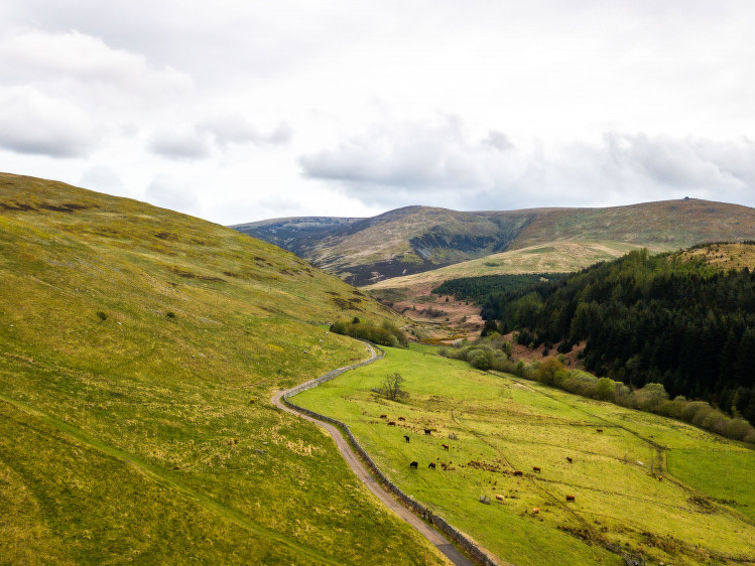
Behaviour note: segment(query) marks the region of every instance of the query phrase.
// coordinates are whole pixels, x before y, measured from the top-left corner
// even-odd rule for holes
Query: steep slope
[[[243,225],[235,228],[250,234],[279,244],[348,281],[362,286],[387,278],[422,272],[492,254],[561,241],[602,242],[618,242],[655,249],[672,250],[707,241],[755,239],[755,210],[749,207],[691,199],[684,199],[618,207],[587,209],[535,209],[514,211],[460,212],[444,209],[414,206],[396,210],[368,219],[305,218],[273,220]]]
[[[270,231],[286,231],[287,238],[286,247],[319,266],[351,283],[359,285],[384,278],[425,271],[471,258],[505,250],[525,225],[532,220],[533,215],[528,211],[508,213],[479,213],[461,212],[438,208],[414,206],[395,210],[367,219],[347,219],[336,225],[336,219],[327,219],[333,228],[312,234],[297,230],[290,219],[242,225],[234,228],[272,242]],[[309,219],[295,219],[297,223],[306,224]]]
[[[3,562],[31,564],[101,563],[116,560],[152,563],[195,561],[202,563],[352,563],[441,562],[434,549],[394,517],[381,509],[345,466],[330,441],[315,428],[274,409],[268,401],[274,389],[288,386],[367,355],[359,343],[329,333],[319,324],[345,316],[389,318],[394,316],[359,292],[283,250],[210,223],[129,200],[115,198],[45,180],[0,173],[0,517],[0,554]]]
[[[650,256],[646,250],[635,251],[615,261],[595,266],[557,282],[491,297],[483,310],[483,318],[498,321],[501,334],[520,329],[519,339],[521,344],[561,343],[558,352],[568,352],[575,344],[587,342],[582,354],[585,367],[598,375],[606,375],[636,386],[661,382],[672,396],[682,395],[695,399],[702,398],[755,422],[755,376],[752,369],[755,362],[755,275],[749,267],[727,269],[726,265],[754,255],[755,244],[706,246],[708,253],[680,252]],[[725,262],[713,262],[727,257]]]

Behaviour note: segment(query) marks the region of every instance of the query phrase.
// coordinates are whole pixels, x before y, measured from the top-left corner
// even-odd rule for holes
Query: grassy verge
[[[755,469],[753,451],[679,422],[575,396],[534,383],[477,371],[458,361],[441,358],[426,346],[409,350],[389,349],[385,360],[347,374],[296,397],[298,404],[346,422],[377,463],[402,489],[428,505],[501,557],[516,564],[579,563],[621,564],[619,556],[605,547],[641,554],[658,562],[691,564],[726,563],[755,560],[750,542],[755,534],[752,515],[755,501],[750,479]],[[387,373],[401,372],[410,398],[401,403],[390,402],[371,393]],[[483,495],[491,499],[490,506],[479,502]],[[409,468],[411,460],[420,463],[417,471]],[[566,495],[575,495],[575,501],[567,503]],[[433,429],[429,437],[423,429]]]

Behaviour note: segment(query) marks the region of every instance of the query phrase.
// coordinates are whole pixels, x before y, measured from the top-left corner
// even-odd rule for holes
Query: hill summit
[[[545,208],[508,211],[464,212],[432,207],[412,206],[395,210],[370,218],[303,217],[269,220],[233,226],[238,230],[283,247],[353,284],[365,285],[389,278],[432,270],[472,259],[554,242],[624,243],[659,251],[678,249],[709,241],[735,241],[755,238],[755,209],[738,205],[686,198],[680,200],[664,201],[606,208]]]

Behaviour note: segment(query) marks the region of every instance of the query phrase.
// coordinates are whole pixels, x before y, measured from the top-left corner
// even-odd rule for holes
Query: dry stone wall
[[[369,455],[361,446],[347,425],[337,420],[296,405],[290,399],[303,391],[316,387],[322,383],[329,381],[349,370],[364,366],[384,357],[384,350],[372,345],[378,352],[377,357],[360,363],[334,370],[316,379],[301,385],[291,390],[283,396],[283,402],[298,411],[320,420],[337,426],[344,431],[355,450],[386,489],[395,495],[403,504],[425,520],[430,523],[468,553],[473,559],[484,566],[497,566],[497,563],[464,534],[459,531],[441,517],[435,514],[425,506],[408,495],[386,477]]]

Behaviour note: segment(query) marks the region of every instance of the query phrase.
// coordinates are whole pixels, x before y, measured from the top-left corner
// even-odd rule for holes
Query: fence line
[[[475,560],[484,566],[498,566],[497,563],[464,534],[456,529],[441,517],[435,514],[428,508],[405,493],[385,476],[376,464],[359,443],[347,425],[342,422],[294,404],[290,398],[302,392],[316,387],[322,383],[329,381],[349,370],[364,366],[384,357],[385,351],[373,345],[380,352],[375,358],[331,371],[320,377],[290,390],[282,396],[283,402],[298,411],[341,428],[346,434],[353,447],[384,487],[394,494],[406,506],[455,542],[467,552]]]

